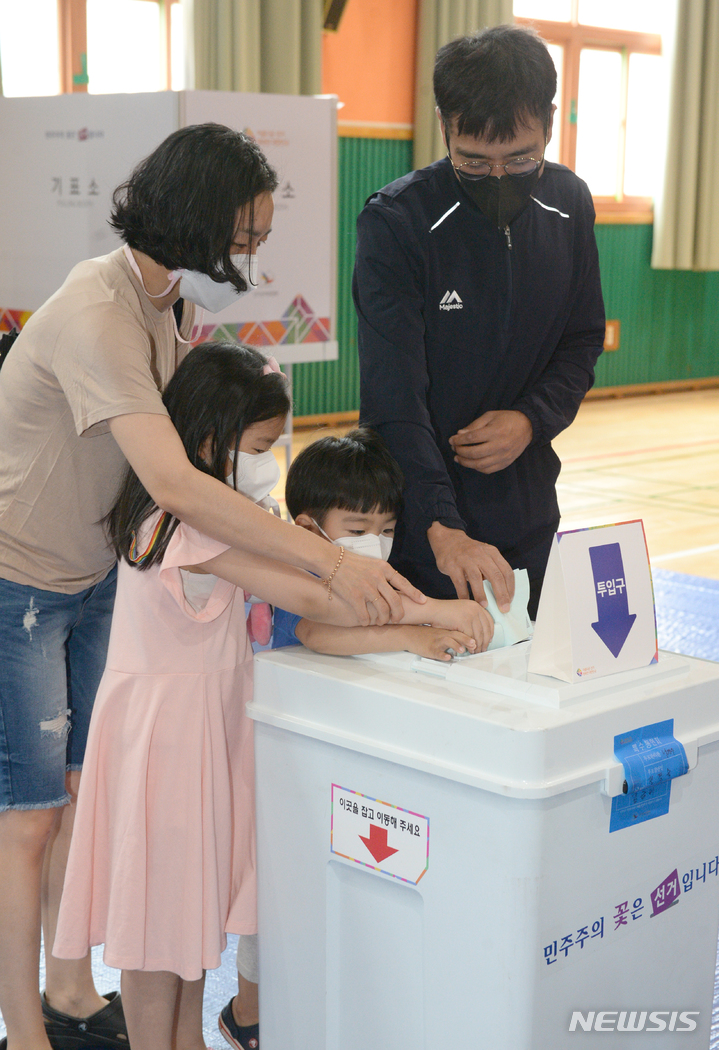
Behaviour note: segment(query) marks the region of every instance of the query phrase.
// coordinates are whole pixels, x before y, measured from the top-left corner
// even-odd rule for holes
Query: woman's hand
[[[382,625],[402,619],[405,610],[399,595],[403,595],[412,601],[421,604],[426,602],[426,597],[386,562],[353,553],[345,549],[340,565],[331,581],[332,592],[337,594],[352,607],[361,625]],[[337,558],[339,562],[339,550],[336,546]]]

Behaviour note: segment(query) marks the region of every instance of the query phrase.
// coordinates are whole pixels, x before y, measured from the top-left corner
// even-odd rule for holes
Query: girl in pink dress
[[[202,994],[205,969],[218,967],[227,932],[256,933],[256,904],[252,727],[244,709],[252,694],[252,653],[246,632],[243,588],[265,600],[307,617],[350,626],[358,622],[352,609],[335,594],[330,602],[331,582],[270,559],[226,547],[158,509],[131,469],[107,522],[121,564],[107,662],[94,708],[54,951],[61,958],[83,958],[93,944],[105,943],[104,962],[122,970],[122,996],[132,1050],[202,1050]],[[259,502],[280,478],[271,446],[281,434],[290,405],[285,377],[254,349],[233,344],[205,344],[190,352],[169,383],[163,399],[192,464]]]

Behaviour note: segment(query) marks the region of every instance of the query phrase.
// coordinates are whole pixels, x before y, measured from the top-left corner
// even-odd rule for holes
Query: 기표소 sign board
[[[109,225],[113,190],[126,180],[134,168],[170,134],[184,126],[214,121],[244,132],[256,141],[278,174],[272,234],[258,252],[259,274],[258,285],[226,310],[198,318],[197,340],[236,340],[265,348],[282,363],[337,358],[334,324],[336,290],[336,99],[207,91],[190,91],[109,95],[77,94],[30,98],[0,98],[3,162],[0,166],[0,196],[5,203],[3,233],[0,243],[0,331],[19,327],[60,287],[73,267],[82,260],[104,255],[120,246],[119,238]]]

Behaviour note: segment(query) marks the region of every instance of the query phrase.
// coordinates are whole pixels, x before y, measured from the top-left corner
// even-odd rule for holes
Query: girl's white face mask
[[[313,518],[311,519],[323,535],[335,545],[339,546],[361,555],[387,561],[389,557],[393,543],[393,537],[369,533],[359,536],[348,536],[332,540]]]
[[[229,450],[229,458],[236,466],[236,489],[257,504],[265,499],[278,483],[281,475],[280,467],[272,451],[256,454],[251,454],[240,451],[236,457],[234,450]],[[227,484],[234,488],[234,480],[231,472],[226,478]]]

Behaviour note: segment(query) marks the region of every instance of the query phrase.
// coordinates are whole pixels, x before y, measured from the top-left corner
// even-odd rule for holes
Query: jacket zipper
[[[505,317],[505,334],[507,338],[511,327],[513,292],[512,255],[511,257],[512,244],[511,233],[508,225],[505,226],[503,231],[507,242],[508,253],[506,257],[507,277],[507,305]]]

